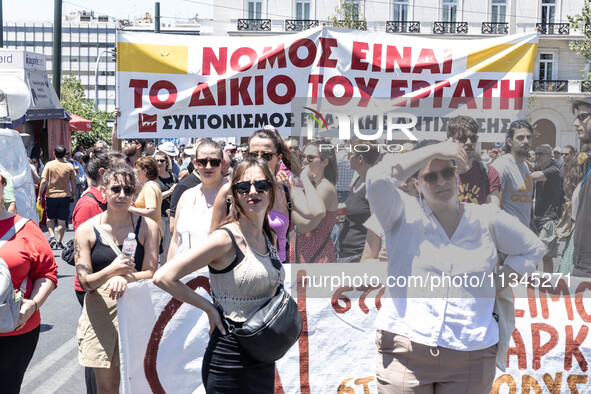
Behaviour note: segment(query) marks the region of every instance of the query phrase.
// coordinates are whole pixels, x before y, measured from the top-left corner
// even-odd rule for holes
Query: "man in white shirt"
[[[501,203],[501,208],[517,218],[525,225],[529,227],[530,225],[534,186],[530,175],[530,171],[525,162],[532,143],[533,133],[533,129],[529,122],[522,120],[512,122],[506,137],[506,144],[505,148],[509,150],[508,154],[501,156],[490,165],[498,171],[501,181],[501,191],[500,195]]]

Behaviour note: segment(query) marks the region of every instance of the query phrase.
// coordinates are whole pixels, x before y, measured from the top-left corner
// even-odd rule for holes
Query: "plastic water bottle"
[[[124,240],[122,250],[123,255],[127,257],[134,257],[137,246],[137,242],[135,238],[135,234],[132,232],[128,233],[128,237]]]

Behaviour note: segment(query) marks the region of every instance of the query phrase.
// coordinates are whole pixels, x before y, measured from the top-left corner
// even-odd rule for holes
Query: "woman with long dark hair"
[[[273,246],[275,235],[269,226],[268,215],[275,197],[274,176],[263,161],[248,157],[235,167],[231,186],[233,199],[231,216],[218,231],[214,231],[205,241],[185,252],[177,255],[157,271],[153,279],[154,284],[164,289],[177,299],[201,309],[208,314],[210,325],[210,340],[203,359],[202,378],[207,393],[229,392],[252,393],[274,393],[275,362],[258,362],[242,350],[233,334],[229,334],[215,305],[186,286],[179,279],[207,265],[210,272],[210,284],[212,293],[223,312],[223,320],[238,327],[274,295],[283,277],[284,273]]]
[[[319,263],[336,262],[336,255],[333,243],[331,239],[331,233],[336,221],[338,202],[337,192],[335,187],[337,180],[338,172],[336,156],[331,144],[322,140],[318,140],[308,143],[305,147],[303,153],[300,157],[303,167],[301,174],[302,187],[292,187],[293,203],[294,210],[292,216],[295,226],[295,234],[290,243],[290,263]]]

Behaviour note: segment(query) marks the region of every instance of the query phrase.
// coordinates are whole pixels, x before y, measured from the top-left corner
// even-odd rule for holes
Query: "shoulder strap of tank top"
[[[99,233],[102,239],[108,243],[108,244],[118,257],[121,253],[121,251],[119,248],[115,243],[112,238],[112,237],[108,236],[100,226],[100,225],[96,220],[95,218],[92,218],[92,223],[94,227]]]
[[[134,232],[136,236],[136,240],[138,239],[139,231],[141,224],[142,220],[142,216],[140,214],[138,220],[139,221],[137,221]]]
[[[219,230],[223,230],[228,233],[228,234],[230,237],[237,256],[238,256],[239,251],[241,254],[241,252],[238,246],[235,238],[232,232],[232,231],[227,228],[223,227],[216,229]]]

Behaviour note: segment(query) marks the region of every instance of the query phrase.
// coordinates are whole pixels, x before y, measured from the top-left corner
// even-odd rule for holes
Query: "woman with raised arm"
[[[503,286],[496,286],[494,270],[497,264],[497,250],[507,255],[501,272],[505,279],[503,285],[533,271],[545,252],[540,239],[517,219],[492,204],[483,205],[460,203],[458,197],[457,166],[465,165],[468,157],[462,147],[453,141],[427,141],[411,152],[387,155],[367,173],[367,187],[369,202],[384,231],[388,260],[388,278],[396,278],[395,284],[403,283],[400,278],[408,279],[407,285],[389,287],[376,321],[376,344],[378,349],[377,384],[379,393],[490,393],[496,371],[495,364],[499,339],[499,327],[493,315],[496,291],[502,290]],[[418,199],[406,194],[398,188],[407,178],[416,173],[413,183],[419,194]],[[433,281],[421,286],[421,280],[427,281],[430,277],[440,279],[440,286],[433,286]],[[487,280],[479,285],[473,278]]]
[[[290,243],[290,263],[336,263],[336,253],[331,237],[331,233],[336,221],[338,202],[338,196],[335,186],[337,181],[338,171],[335,152],[331,144],[322,140],[311,141],[306,145],[300,159],[303,165],[301,176],[302,187],[293,187],[292,190],[294,210],[292,216],[295,226],[295,234]]]
[[[81,288],[86,291],[83,310],[78,326],[79,362],[84,366],[94,368],[98,392],[105,393],[118,393],[120,383],[117,315],[116,300],[124,294],[128,282],[151,278],[157,267],[159,238],[157,225],[153,220],[128,212],[132,197],[136,191],[136,179],[132,170],[126,165],[118,165],[106,170],[100,189],[107,203],[107,210],[78,226],[75,236],[75,260],[77,274]],[[123,242],[132,232],[138,244],[133,257],[120,253]]]
[[[231,184],[232,197],[232,215],[218,231],[213,231],[207,239],[183,253],[177,255],[158,270],[153,278],[154,284],[164,289],[177,299],[201,309],[208,314],[210,325],[210,340],[203,359],[202,378],[207,393],[231,392],[250,393],[274,393],[275,362],[257,362],[239,346],[235,336],[228,333],[216,306],[179,280],[185,276],[206,266],[209,268],[211,291],[224,313],[224,322],[239,327],[274,295],[285,274],[273,247],[275,235],[269,226],[268,215],[275,198],[275,179],[269,168],[261,159],[247,158],[236,166]]]

